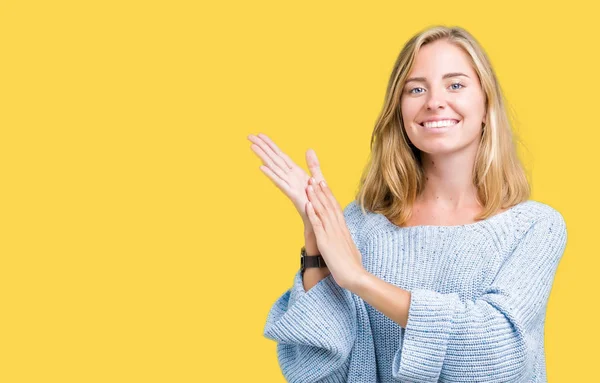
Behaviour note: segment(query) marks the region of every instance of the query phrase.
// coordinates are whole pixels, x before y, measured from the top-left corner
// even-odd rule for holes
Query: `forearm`
[[[320,281],[329,275],[330,273],[329,269],[326,267],[324,268],[307,268],[303,275],[303,284],[305,291],[309,290],[313,287]],[[305,238],[305,247],[307,256],[319,254],[316,238],[314,232],[308,231],[305,230],[304,236]]]
[[[348,286],[348,290],[359,296],[366,302],[404,328],[406,327],[411,298],[411,292],[386,282],[365,270],[360,275],[360,277],[355,279],[352,285]]]

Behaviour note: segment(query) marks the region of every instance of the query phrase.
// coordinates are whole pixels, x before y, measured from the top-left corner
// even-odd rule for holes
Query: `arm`
[[[556,269],[564,251],[567,239],[566,226],[561,214],[553,210],[532,225],[506,260],[492,283],[482,295],[473,301],[462,301],[456,293],[444,294],[429,290],[417,289],[409,292],[381,280],[367,273],[350,289],[368,303],[405,328],[403,340],[393,360],[393,377],[405,382],[470,381],[487,382],[511,382],[520,380],[531,375],[533,366],[532,349],[543,341],[543,325],[546,307]]]
[[[358,332],[359,340],[362,335],[366,313],[362,307],[357,308],[356,302],[350,291],[342,288],[336,283],[331,274],[320,280],[309,289],[305,291],[300,271],[296,271],[292,287],[277,300],[270,310],[264,330],[264,336],[277,342],[277,356],[283,374],[288,382],[346,382],[351,366],[351,354]],[[364,217],[355,202],[351,202],[343,211],[354,240],[358,241],[358,233]]]
[[[345,380],[349,365],[349,357],[356,335],[356,311],[350,292],[339,287],[331,275],[320,281],[306,293],[303,287],[299,270],[295,275],[293,287],[281,296],[270,310],[264,332],[264,336],[277,342],[277,356],[284,377],[290,382],[316,382],[329,376],[332,382]]]
[[[303,282],[305,291],[309,290],[313,287],[321,280],[330,275],[330,270],[326,267],[322,268],[309,268],[305,270],[303,277]],[[305,246],[307,255],[314,255],[319,253],[318,249],[315,235],[313,231],[305,231]]]

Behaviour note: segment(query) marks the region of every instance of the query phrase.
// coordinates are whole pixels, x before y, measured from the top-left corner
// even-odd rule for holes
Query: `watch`
[[[301,270],[302,274],[306,268],[323,268],[327,267],[324,258],[319,254],[310,256],[306,254],[305,245],[301,249],[301,264],[300,262]]]

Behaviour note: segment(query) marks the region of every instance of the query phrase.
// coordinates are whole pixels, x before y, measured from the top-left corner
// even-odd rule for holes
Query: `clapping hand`
[[[314,230],[319,250],[338,285],[344,288],[349,288],[360,276],[364,270],[360,251],[357,248],[348,229],[342,209],[324,180],[318,183],[312,178],[307,189],[309,201],[307,205],[307,214]]]
[[[305,227],[305,233],[314,233],[319,252],[323,257],[333,277],[340,286],[346,288],[364,271],[362,264],[361,255],[354,243],[346,224],[342,209],[330,190],[325,184],[318,159],[314,150],[310,149],[306,152],[306,160],[311,176],[296,164],[266,135],[260,133],[256,136],[249,134],[248,139],[252,142],[251,149],[261,158],[263,165],[259,167],[284,194],[290,198],[303,220]]]
[[[304,224],[306,234],[313,234],[313,228],[306,214],[306,204],[308,200],[306,189],[308,185],[308,181],[311,176],[318,181],[323,180],[319,162],[315,152],[310,148],[306,153],[306,161],[311,174],[310,176],[299,166],[293,161],[266,135],[260,133],[257,135],[249,135],[248,138],[253,144],[251,148],[259,157],[263,163],[260,169],[292,202],[300,215]]]

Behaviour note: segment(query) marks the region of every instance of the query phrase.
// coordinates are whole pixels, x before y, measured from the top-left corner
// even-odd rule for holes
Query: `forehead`
[[[421,47],[415,58],[409,77],[425,77],[429,79],[441,78],[445,73],[452,72],[462,72],[475,79],[475,73],[472,61],[469,55],[461,48],[456,45],[443,40],[438,40]]]

